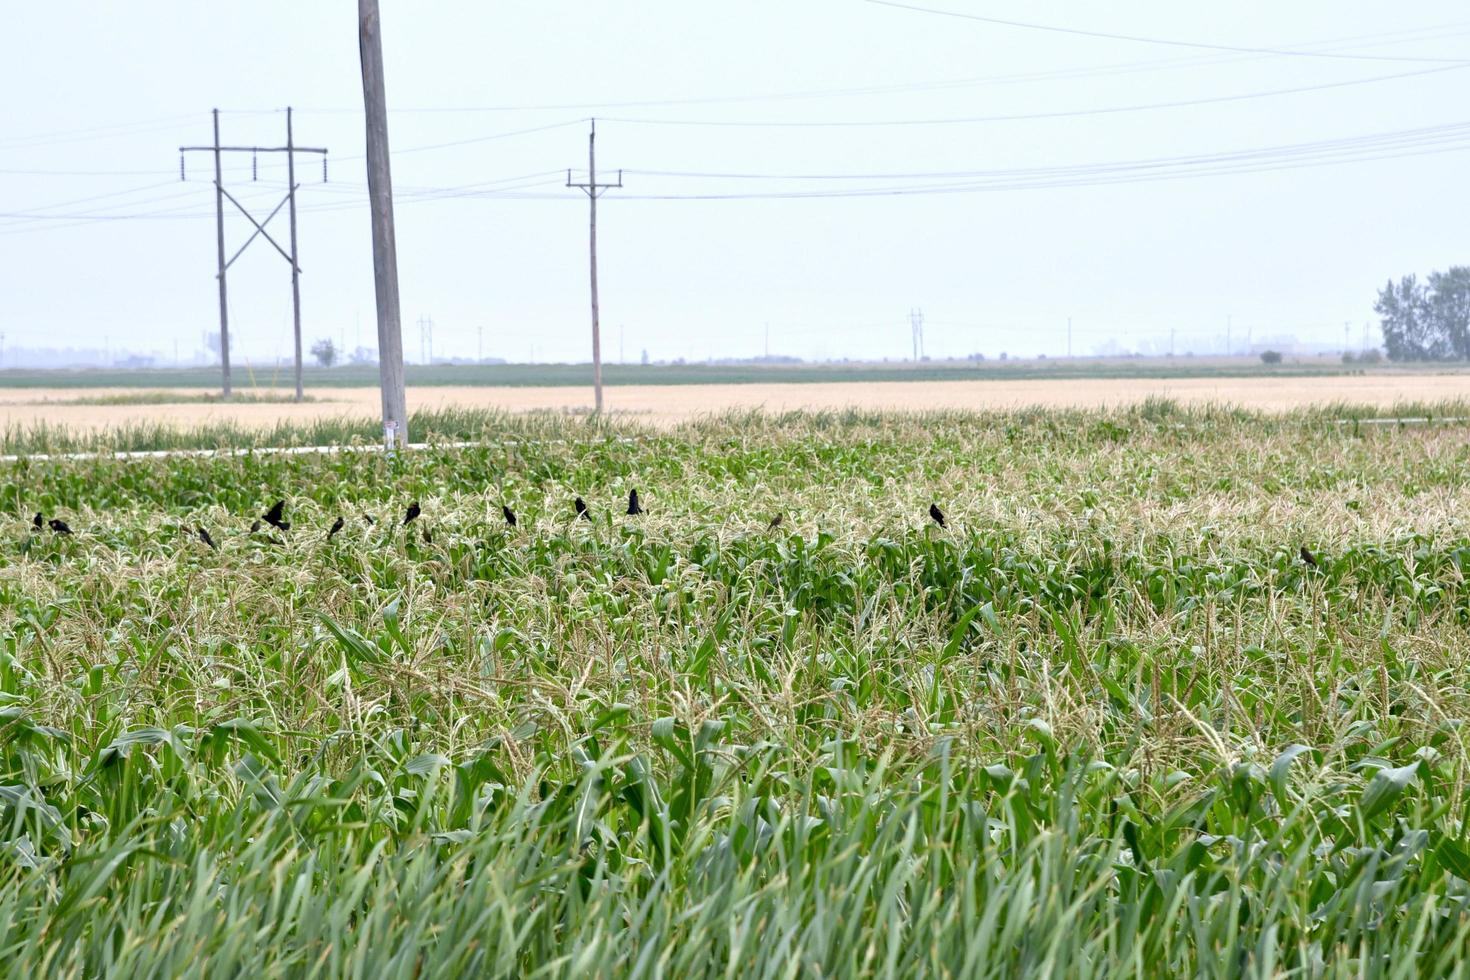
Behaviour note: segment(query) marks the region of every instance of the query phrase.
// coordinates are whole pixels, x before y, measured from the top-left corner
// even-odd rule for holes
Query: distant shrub
[[[1283,356],[1280,351],[1270,350],[1261,351],[1260,358],[1263,364],[1269,365],[1273,365],[1281,363]]]
[[[1343,364],[1355,364],[1358,360],[1358,355],[1356,352],[1349,350],[1345,350],[1340,357]]]
[[[1379,364],[1383,359],[1383,353],[1377,348],[1371,348],[1360,353],[1359,358],[1359,362],[1365,364]]]

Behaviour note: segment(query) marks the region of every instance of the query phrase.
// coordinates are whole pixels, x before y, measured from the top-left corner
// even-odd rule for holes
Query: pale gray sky
[[[1079,354],[1112,337],[1130,347],[1177,329],[1180,350],[1217,345],[1229,314],[1237,331],[1340,342],[1346,320],[1355,342],[1385,278],[1465,262],[1470,16],[1458,2],[1241,2],[1201,7],[1158,0],[1105,4],[914,0],[918,6],[1089,32],[1334,55],[1317,57],[1173,46],[992,23],[855,0],[752,0],[740,4],[515,2],[413,4],[384,0],[384,33],[406,351],[419,358],[418,316],[434,318],[436,355],[474,355],[480,326],[487,356],[587,360],[586,198],[564,187],[566,167],[586,167],[586,116],[599,116],[599,169],[626,169],[626,189],[604,197],[601,216],[604,353],[661,358],[760,354],[768,322],[773,354],[907,357],[909,308],[923,307],[930,355],[1062,353],[1070,315]],[[297,142],[330,147],[330,184],[307,161],[300,199],[305,334],[375,344],[355,3],[28,3],[8,9],[1,77],[7,109],[0,139],[0,327],[8,343],[192,349],[216,322],[213,198],[204,154],[189,160],[190,182],[178,182],[178,145],[210,142],[210,108],[220,106],[225,143],[283,143],[285,105],[295,105]],[[233,343],[254,362],[290,354],[290,296],[287,263],[259,240],[230,272]],[[261,157],[261,182],[250,184],[249,159],[234,157],[226,183],[267,212],[283,186],[281,160]],[[1193,161],[1145,170],[1095,166],[1184,156]],[[769,196],[881,189],[921,193],[830,197]],[[1331,141],[1331,145],[1218,160],[1217,155]],[[249,226],[231,216],[229,252]],[[1361,139],[1423,129],[1432,131],[1372,144]]]

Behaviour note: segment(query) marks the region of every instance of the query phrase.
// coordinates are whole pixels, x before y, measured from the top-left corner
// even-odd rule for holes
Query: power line
[[[445,142],[392,150],[392,156],[442,149],[539,133],[584,123],[587,120],[579,118],[538,126]],[[365,155],[337,157],[341,161],[364,159]]]
[[[157,131],[160,127],[172,129],[189,120],[193,116],[180,115],[155,118],[133,122],[108,124],[100,126],[0,138],[0,149],[16,148],[82,141],[89,139],[104,139]]]
[[[1263,172],[1350,161],[1378,159],[1470,149],[1470,122],[1317,142],[1190,156],[1118,161],[1056,167],[961,172],[927,175],[784,175],[786,179],[866,179],[984,178],[965,182],[854,189],[682,195],[625,195],[625,199],[769,199],[811,197],[846,197],[987,190],[1005,190],[1125,182],[1209,174]],[[722,174],[724,178],[747,176],[757,179],[781,179],[779,175],[746,175]]]
[[[1172,180],[1206,176],[1221,176],[1275,172],[1352,162],[1367,162],[1413,156],[1424,156],[1470,149],[1470,142],[1460,145],[1415,152],[1385,153],[1275,165],[1260,165],[1190,170],[1151,174],[1102,175],[1092,178],[1068,178],[1030,182],[949,184],[868,188],[849,190],[820,190],[765,193],[645,194],[626,195],[624,200],[752,200],[823,199],[894,196],[926,196],[946,194],[1018,191],[1074,187],[1087,187]]]
[[[1073,110],[978,116],[917,119],[909,118],[877,120],[772,120],[754,121],[732,120],[665,119],[638,117],[610,117],[605,121],[642,125],[745,128],[863,128],[969,124],[1057,119],[1201,106],[1307,93],[1363,85],[1461,70],[1470,67],[1468,63],[1342,81],[1201,98]]]
[[[1470,64],[1468,60],[1406,56],[1351,54],[1280,48],[1240,46],[1178,40],[1054,26],[921,6],[892,0],[863,0],[875,5],[1008,27],[1096,38],[1205,50],[1267,55],[1349,60],[1394,61],[1448,64]]]
[[[1470,137],[1470,120],[1436,126],[1393,131],[1320,141],[1214,153],[1145,158],[1123,161],[1033,168],[887,173],[772,173],[680,171],[625,168],[625,173],[649,176],[766,180],[890,180],[1029,176],[1033,175],[1090,173],[1121,166],[1156,166],[1216,161],[1223,159],[1246,159],[1285,154],[1392,144],[1427,144]]]
[[[1194,177],[1273,172],[1310,167],[1470,150],[1470,121],[1449,124],[1304,143],[1269,146],[1215,153],[1088,163],[1046,167],[907,173],[755,173],[631,170],[625,172],[654,176],[725,180],[852,181],[925,181],[896,186],[786,190],[771,192],[726,192],[622,195],[625,200],[769,200],[815,198],[836,198],[1013,191],[1144,182]],[[468,199],[521,200],[566,200],[561,194],[535,193],[534,188],[561,184],[545,178],[564,171],[545,171],[455,186],[416,188],[400,197],[403,203]],[[0,212],[0,218],[14,218],[18,227],[0,231],[0,235],[52,227],[101,221],[194,218],[211,214],[188,206],[111,214],[105,206],[101,211],[49,214],[30,211]],[[363,200],[345,200],[302,208],[303,213],[361,208]],[[116,208],[137,207],[149,201],[121,202]]]
[[[27,150],[41,147],[58,146],[78,143],[103,141],[113,139],[154,134],[162,132],[178,132],[185,127],[176,123],[168,125],[155,126],[110,133],[99,133],[95,135],[60,139],[51,139],[29,142],[18,142],[0,146],[0,152],[7,152],[13,150]]]
[[[497,105],[400,107],[389,111],[396,114],[451,114],[623,109],[694,105],[710,105],[887,95],[987,85],[1003,85],[1064,80],[1178,68],[1205,67],[1256,60],[1270,55],[1250,54],[1243,56],[1194,56],[1117,63],[1062,69],[904,83],[736,95],[592,102],[501,104]],[[1462,26],[1463,22],[1450,23],[1400,31],[1358,35],[1308,43],[1300,47],[1320,46],[1326,48],[1378,47],[1460,36],[1466,31],[1444,32],[1445,28]],[[353,114],[360,110],[348,108],[319,107],[304,111],[325,114]],[[1367,41],[1362,44],[1347,44],[1356,41]]]
[[[104,199],[135,194],[165,186],[171,186],[175,181],[162,181],[133,188],[92,195],[28,209],[18,212],[12,212],[13,215],[33,214],[68,206]]]

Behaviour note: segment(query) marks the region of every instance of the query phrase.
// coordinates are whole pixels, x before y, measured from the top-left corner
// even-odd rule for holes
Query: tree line
[[[1414,274],[1405,276],[1396,283],[1390,280],[1379,293],[1374,309],[1380,315],[1386,356],[1394,361],[1470,360],[1470,266],[1452,266],[1445,272],[1432,271],[1422,283]]]

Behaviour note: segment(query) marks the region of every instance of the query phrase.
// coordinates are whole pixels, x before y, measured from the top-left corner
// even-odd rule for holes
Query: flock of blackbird
[[[286,501],[279,500],[263,515],[252,523],[251,534],[258,534],[266,524],[283,532],[290,531],[292,524],[284,519]],[[43,513],[36,513],[32,522],[33,528],[38,531],[46,527],[58,535],[72,535],[72,529],[60,518],[45,519]],[[629,492],[626,515],[635,516],[645,513],[636,488]],[[423,513],[418,501],[409,504],[401,525],[407,528]],[[931,503],[928,512],[930,518],[941,528],[947,528],[946,516],[936,503]],[[590,510],[583,498],[578,495],[574,501],[574,511],[580,519],[592,520]],[[1301,545],[1299,552],[1300,561],[1313,568],[1319,567],[1317,559],[1306,546]],[[217,550],[217,545],[206,528],[201,525],[194,530],[199,539],[211,549]],[[338,515],[326,535],[329,541],[345,527],[345,519]],[[508,505],[502,504],[502,512],[505,522],[512,527],[517,526],[517,517]],[[781,526],[784,515],[777,513],[768,524],[771,530]],[[425,526],[422,533],[426,543],[432,543],[432,534]],[[363,519],[370,524],[376,523],[372,517],[364,512]],[[280,539],[272,537],[273,543],[280,543]]]
[[[277,501],[266,513],[254,520],[250,528],[251,535],[260,534],[267,525],[283,532],[290,531],[292,524],[285,519],[286,500]],[[48,527],[56,534],[71,535],[73,530],[60,518],[46,519],[42,513],[37,513],[32,520],[33,528],[38,531]],[[626,513],[631,516],[645,514],[637,490],[633,489],[629,494]],[[413,524],[423,513],[419,501],[413,501],[406,510],[402,522],[403,527]],[[201,542],[213,550],[218,550],[218,546],[207,529],[202,524],[193,530]],[[574,502],[575,513],[582,519],[591,520],[590,508],[579,495]],[[329,541],[345,528],[345,518],[338,515],[326,533]],[[516,515],[508,505],[502,504],[502,514],[508,526],[515,527],[518,523]],[[426,543],[432,543],[432,533],[424,526],[422,533]],[[782,518],[780,514],[771,521],[771,528],[779,526]],[[362,518],[369,524],[377,523],[372,516],[364,513]],[[281,543],[279,538],[272,536],[267,539],[275,543]]]

